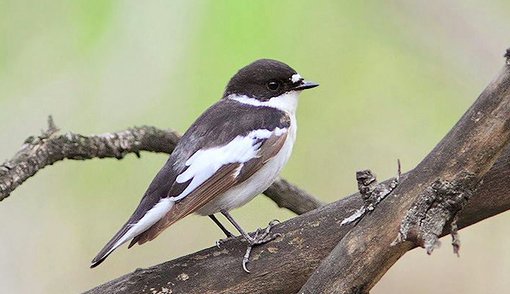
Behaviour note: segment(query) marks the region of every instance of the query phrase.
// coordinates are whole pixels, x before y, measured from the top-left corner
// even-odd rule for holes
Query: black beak
[[[293,90],[297,90],[298,91],[313,88],[319,86],[319,84],[314,82],[310,81],[301,80],[301,81],[297,83],[297,85],[293,87]]]

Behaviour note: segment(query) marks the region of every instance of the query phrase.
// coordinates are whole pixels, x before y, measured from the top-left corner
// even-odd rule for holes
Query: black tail
[[[93,268],[97,266],[103,262],[114,250],[124,243],[130,240],[131,238],[126,240],[119,244],[116,244],[128,231],[131,226],[130,221],[128,221],[114,236],[104,247],[97,255],[92,261],[90,268]]]

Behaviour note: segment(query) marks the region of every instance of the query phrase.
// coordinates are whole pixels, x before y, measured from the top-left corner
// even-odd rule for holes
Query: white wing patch
[[[224,165],[232,163],[239,163],[243,164],[254,158],[258,158],[258,152],[261,146],[262,142],[256,142],[262,139],[268,139],[273,135],[280,136],[288,131],[286,128],[277,128],[271,131],[266,129],[260,129],[252,131],[245,136],[238,136],[228,143],[228,144],[203,150],[199,150],[188,159],[185,164],[188,168],[176,178],[176,183],[183,183],[191,180],[190,184],[186,188],[186,189],[177,196],[168,198],[174,201],[181,200],[192,192],[199,186],[212,176]],[[236,171],[235,176],[239,175],[242,165]]]

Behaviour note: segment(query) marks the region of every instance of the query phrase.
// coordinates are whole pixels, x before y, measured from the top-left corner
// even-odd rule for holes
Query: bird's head
[[[270,59],[260,59],[244,67],[237,72],[228,83],[224,94],[224,98],[229,97],[245,97],[257,100],[261,102],[265,102],[285,95],[291,93],[296,95],[303,90],[316,87],[319,84],[309,81],[305,81],[293,68],[282,62]]]

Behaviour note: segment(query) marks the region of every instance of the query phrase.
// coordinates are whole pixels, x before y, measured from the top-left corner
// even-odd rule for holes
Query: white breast
[[[287,162],[291,154],[293,146],[295,141],[297,128],[296,119],[293,113],[291,116],[291,125],[286,140],[279,153],[267,162],[260,170],[255,173],[248,179],[232,188],[226,192],[218,196],[212,200],[196,212],[202,215],[210,215],[218,212],[221,210],[230,210],[242,206],[267,189],[273,182],[279,174]]]
[[[243,103],[258,106],[272,107],[288,113],[291,119],[291,123],[288,132],[286,140],[280,151],[259,170],[248,179],[232,188],[226,192],[217,196],[196,212],[202,215],[210,215],[225,210],[230,210],[242,206],[264,191],[272,184],[287,162],[291,154],[296,137],[297,125],[295,114],[298,102],[299,91],[291,91],[263,102],[255,99],[244,96],[231,95],[227,98]]]

